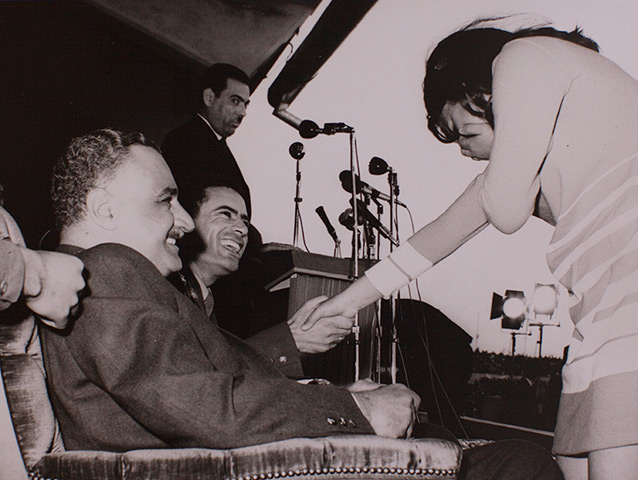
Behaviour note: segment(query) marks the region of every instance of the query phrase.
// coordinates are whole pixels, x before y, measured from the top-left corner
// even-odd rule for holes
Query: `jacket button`
[[[348,425],[353,428],[356,428],[357,426],[356,422],[351,419],[349,420],[348,421]]]
[[[327,423],[330,425],[335,425],[337,422],[334,418],[330,417],[327,418]]]
[[[8,283],[5,281],[3,281],[0,285],[0,295],[4,295],[7,292],[8,288]]]
[[[287,360],[287,356],[283,355],[278,358],[278,361],[281,366],[282,365],[286,364],[288,359]]]
[[[340,416],[339,421],[340,425],[342,426],[346,426],[347,424],[347,422],[345,418],[341,417]]]

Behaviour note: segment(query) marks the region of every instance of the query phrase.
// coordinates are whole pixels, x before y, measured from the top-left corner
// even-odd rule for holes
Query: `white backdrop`
[[[380,0],[292,104],[290,111],[302,119],[310,119],[319,124],[342,121],[355,128],[363,181],[387,193],[387,177],[368,174],[368,161],[376,155],[386,160],[398,174],[401,200],[411,208],[417,229],[442,212],[485,165],[461,156],[457,146],[438,143],[427,129],[421,89],[427,53],[440,39],[476,18],[525,13],[532,18],[550,20],[558,28],[571,30],[577,25],[601,45],[601,52],[638,79],[637,31],[638,7],[632,0],[612,0],[605,2],[589,0],[446,0]],[[314,210],[322,204],[341,238],[344,257],[350,254],[351,233],[337,223],[337,216],[348,207],[349,194],[341,188],[338,173],[349,167],[349,135],[322,136],[304,141],[295,130],[274,117],[266,99],[267,89],[286,61],[281,59],[253,96],[246,120],[229,142],[253,194],[253,223],[260,229],[265,241],[292,243],[294,218],[295,162],[287,153],[291,142],[302,141],[306,154],[302,161],[301,207],[308,246],[312,252],[332,255],[333,243]],[[507,237],[490,227],[419,279],[423,300],[441,310],[474,337],[474,347],[482,350],[509,353],[511,339],[497,321],[489,321],[492,292],[502,293],[507,289],[523,290],[530,295],[536,282],[553,283],[543,255],[553,229],[537,219],[532,219],[517,233]],[[562,295],[557,316],[562,327],[544,329],[543,355],[560,356],[572,330],[566,311],[566,299]],[[530,337],[518,337],[517,353],[535,354],[538,330],[534,328]],[[401,240],[409,237],[411,230],[408,215],[399,215]],[[303,28],[301,38],[317,18],[315,13]],[[387,254],[387,242],[381,244]]]

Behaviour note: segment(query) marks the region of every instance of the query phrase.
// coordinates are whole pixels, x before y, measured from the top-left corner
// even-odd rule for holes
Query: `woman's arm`
[[[526,39],[519,39],[506,45],[493,65],[493,108],[495,120],[495,133],[490,162],[485,171],[474,179],[467,188],[444,213],[414,234],[408,241],[430,266],[439,262],[481,231],[489,222],[504,233],[512,233],[520,228],[533,212],[540,185],[539,173],[545,158],[551,148],[551,138],[564,96],[572,81],[550,52],[536,42]],[[365,275],[343,292],[318,306],[305,323],[304,328],[309,328],[321,318],[338,315],[354,315],[357,311],[382,297],[390,288],[397,289],[409,282],[413,276],[387,274],[390,260],[386,259],[373,268],[386,268],[383,275]],[[382,281],[392,276],[393,284]]]
[[[354,318],[355,314],[361,309],[379,299],[393,290],[398,289],[423,272],[430,266],[439,262],[481,231],[487,226],[487,218],[478,201],[478,195],[483,183],[483,175],[479,174],[448,209],[436,219],[417,231],[408,241],[409,245],[403,245],[396,250],[407,248],[423,259],[417,259],[407,266],[397,265],[388,257],[373,267],[344,291],[319,305],[301,327],[309,330],[319,319],[337,316]],[[420,272],[414,272],[415,264],[423,265]],[[403,256],[399,255],[397,260],[400,264]]]
[[[556,39],[518,39],[507,44],[493,63],[493,88],[492,105],[495,122],[494,140],[489,164],[484,173],[485,181],[479,196],[481,205],[489,220],[496,228],[505,233],[512,233],[520,229],[532,214],[540,187],[540,171],[552,146],[552,138],[564,97],[571,85],[572,79],[568,74],[567,70],[541,42],[563,42]]]

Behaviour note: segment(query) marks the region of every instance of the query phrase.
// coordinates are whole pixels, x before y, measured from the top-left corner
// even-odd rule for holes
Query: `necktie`
[[[205,310],[208,317],[210,317],[212,314],[214,307],[214,299],[210,290],[211,289],[208,289],[206,298],[204,300]]]

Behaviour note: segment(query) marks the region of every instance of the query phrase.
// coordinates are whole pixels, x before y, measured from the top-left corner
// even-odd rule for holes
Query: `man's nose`
[[[182,229],[186,233],[192,232],[195,228],[193,219],[192,218],[181,205],[179,202],[176,202],[173,209],[174,221],[175,226]]]
[[[243,221],[242,220],[238,220],[235,224],[235,231],[245,237],[248,233],[249,226]]]

